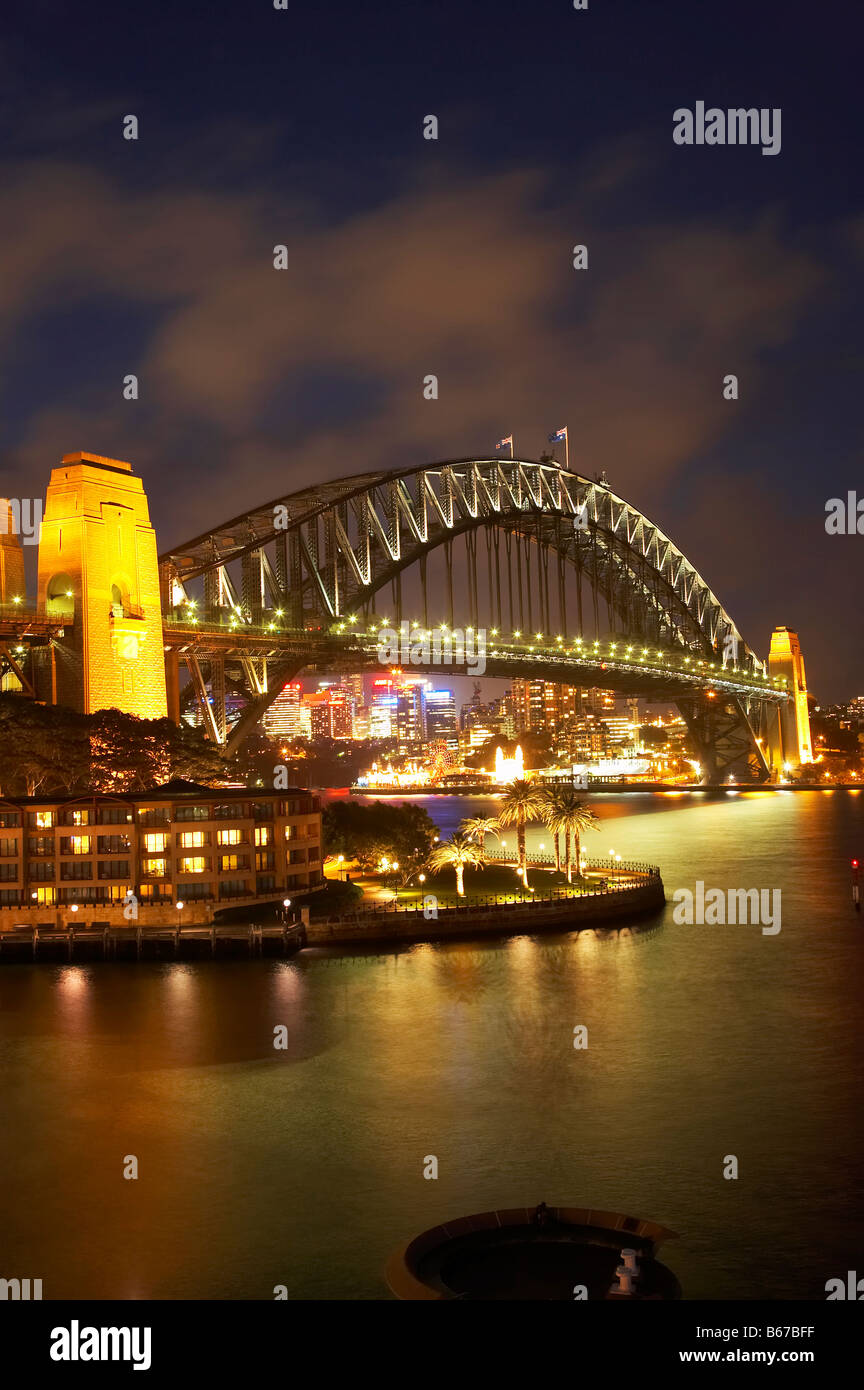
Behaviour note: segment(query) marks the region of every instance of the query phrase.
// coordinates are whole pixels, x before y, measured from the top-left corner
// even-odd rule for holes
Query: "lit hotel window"
[[[241,832],[239,828],[219,830],[217,834],[218,843],[221,845],[235,845],[241,843]]]
[[[145,858],[143,861],[143,871],[145,875],[157,877],[165,876],[165,863],[163,859],[159,858]]]
[[[205,845],[204,831],[194,831],[192,832],[183,832],[180,837],[180,843],[183,848],[199,848]]]
[[[256,846],[265,846],[271,844],[271,827],[266,826],[256,828],[254,834]]]
[[[70,836],[70,845],[71,853],[77,855],[89,854],[91,851],[91,836]]]
[[[235,854],[220,856],[220,871],[237,870],[238,866],[238,856]]]
[[[151,833],[144,836],[145,848],[149,853],[163,852],[167,849],[168,841],[168,835],[163,833],[159,834]]]
[[[40,905],[49,904],[53,904],[55,900],[55,890],[52,885],[47,887],[37,887],[31,896],[35,896],[36,903]]]
[[[40,811],[35,813],[35,823],[38,828],[52,828],[54,824],[54,813],[50,811]]]
[[[193,857],[181,858],[178,862],[179,871],[185,873],[204,873],[206,865],[205,857]]]
[[[77,826],[82,826],[90,824],[90,811],[86,809],[73,810],[70,814],[70,824]]]

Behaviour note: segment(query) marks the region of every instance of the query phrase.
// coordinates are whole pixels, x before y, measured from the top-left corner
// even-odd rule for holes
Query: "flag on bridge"
[[[548,442],[554,444],[563,440],[565,443],[565,450],[566,466],[569,472],[569,439],[567,426],[565,426],[554,433],[548,436]]]
[[[513,453],[514,447],[513,440],[513,436],[511,435],[498,441],[495,447],[497,451],[509,445],[511,450],[511,459],[514,455]]]

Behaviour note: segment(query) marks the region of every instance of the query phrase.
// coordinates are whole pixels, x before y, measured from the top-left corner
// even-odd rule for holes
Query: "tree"
[[[464,871],[466,867],[481,868],[486,862],[486,856],[482,848],[465,834],[457,832],[451,839],[440,844],[433,849],[428,860],[430,868],[436,873],[446,867],[452,867],[455,871],[458,896],[464,896]]]
[[[490,834],[498,837],[499,821],[495,818],[477,816],[465,819],[460,823],[460,831],[477,843],[482,852],[485,847],[485,837]]]
[[[558,801],[559,789],[555,787],[548,787],[543,790],[543,802],[540,812],[543,822],[552,833],[554,838],[555,859],[556,869],[560,873],[561,867],[560,842],[560,826],[558,816]]]
[[[176,778],[208,784],[223,784],[232,777],[232,767],[202,733],[185,724],[178,726],[168,719],[142,720],[112,708],[85,715],[62,706],[46,706],[19,695],[0,695],[0,789],[6,796],[23,796],[145,790]]]
[[[48,707],[16,694],[0,694],[0,776],[3,794],[10,796],[29,796],[87,789],[90,763],[90,750],[87,726],[88,717],[62,707]]]
[[[573,788],[563,787],[555,790],[554,796],[550,800],[549,818],[547,822],[556,834],[556,845],[558,835],[563,834],[565,838],[566,871],[568,883],[572,883],[572,864],[574,857],[578,874],[581,854],[580,836],[587,829],[599,829],[599,820],[595,814],[577,795]],[[571,856],[571,840],[576,853]]]
[[[377,801],[367,805],[350,799],[331,802],[324,810],[322,823],[326,856],[333,857],[341,853],[348,859],[354,859],[365,868],[375,868],[382,859],[399,862],[405,872],[425,860],[437,836],[438,828],[423,808],[407,803],[398,806]]]
[[[544,802],[543,791],[525,779],[517,779],[508,785],[502,801],[499,822],[502,827],[517,826],[518,858],[518,870],[524,886],[527,888],[527,868],[525,826],[528,821],[540,819]]]

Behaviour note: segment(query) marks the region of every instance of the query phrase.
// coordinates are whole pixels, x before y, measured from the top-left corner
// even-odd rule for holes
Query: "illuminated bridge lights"
[[[489,630],[495,641],[491,656],[499,661],[543,658],[557,665],[582,664],[628,671],[650,671],[692,684],[712,678],[718,687],[729,691],[745,686],[757,691],[786,694],[787,679],[731,665],[725,667],[710,659],[676,649],[665,651],[616,639],[586,639],[582,636],[565,637],[561,634],[546,637],[538,631],[531,640],[517,628],[508,639],[494,628]],[[253,623],[238,603],[226,606],[220,619],[202,619],[194,611],[196,599],[183,599],[180,611],[165,616],[166,626],[187,624],[211,631],[266,637],[276,634],[289,639],[301,640],[301,630],[284,627],[273,620],[283,610],[271,610],[271,620]],[[350,631],[359,621],[358,615],[350,614],[329,628],[329,636],[356,640],[356,635]],[[376,618],[364,631],[366,643],[374,643],[378,632],[390,623],[389,617]],[[411,638],[425,640],[432,636],[434,630],[423,627],[417,618],[409,622]],[[452,630],[447,622],[441,622],[436,630],[446,635]],[[472,634],[484,631],[471,626],[465,631]],[[307,629],[324,635],[325,628]],[[609,657],[601,661],[604,651]]]

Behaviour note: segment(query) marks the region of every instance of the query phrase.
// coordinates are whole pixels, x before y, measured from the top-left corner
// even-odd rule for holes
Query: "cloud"
[[[20,445],[6,454],[7,492],[31,491],[63,453],[79,447],[130,459],[145,477],[162,549],[261,501],[325,477],[488,451],[500,434],[514,431],[520,451],[537,456],[550,429],[569,424],[572,465],[592,474],[605,467],[614,486],[663,525],[671,488],[748,408],[722,400],[722,377],[735,371],[753,400],[765,354],[792,338],[827,274],[810,256],[786,244],[778,219],[759,216],[736,226],[611,216],[637,166],[621,144],[608,180],[594,172],[554,209],[547,179],[533,170],[445,182],[439,173],[372,208],[327,223],[310,202],[279,203],[265,193],[150,187],[133,193],[83,167],[20,162],[7,168],[0,193],[0,352],[10,359],[20,326],[46,306],[62,302],[72,310],[104,297],[123,306],[131,321],[151,316],[144,350],[134,362],[119,343],[116,395],[106,401],[101,378],[74,404],[46,395],[22,426]],[[141,400],[122,402],[119,380],[132,369],[140,376]],[[576,241],[589,245],[589,270],[573,270],[570,249]],[[432,372],[439,378],[439,399],[424,401],[421,381]],[[273,270],[272,247],[288,245],[288,270]],[[353,409],[341,408],[347,380]],[[320,411],[307,404],[313,382]]]

